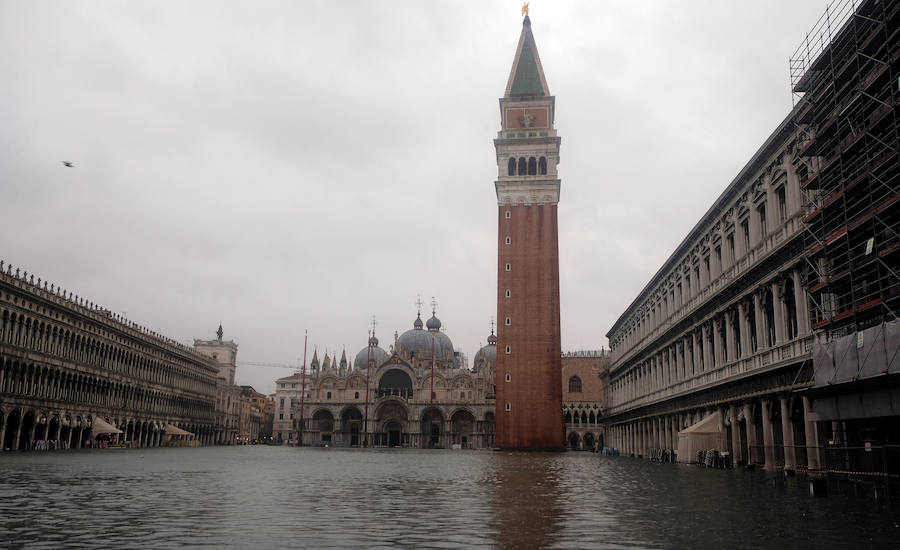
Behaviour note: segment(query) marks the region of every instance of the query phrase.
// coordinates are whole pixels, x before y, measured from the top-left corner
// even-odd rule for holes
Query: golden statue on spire
[[[529,12],[529,3],[525,2],[521,8],[521,12],[523,16],[528,16]]]

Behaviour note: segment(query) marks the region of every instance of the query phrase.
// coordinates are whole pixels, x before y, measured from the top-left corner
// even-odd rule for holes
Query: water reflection
[[[186,545],[216,548],[742,548],[889,546],[900,540],[897,510],[880,503],[849,497],[810,498],[797,481],[775,484],[775,477],[762,472],[722,471],[581,453],[515,454],[483,452],[300,449],[288,447],[92,450],[51,453],[0,453],[0,546],[46,548],[75,547],[174,548]]]
[[[493,541],[499,548],[543,548],[551,546],[557,539],[562,528],[563,498],[561,492],[558,468],[559,462],[554,455],[531,455],[515,453],[497,453],[493,458],[491,466],[494,473],[489,496],[491,504],[491,516],[495,526]]]

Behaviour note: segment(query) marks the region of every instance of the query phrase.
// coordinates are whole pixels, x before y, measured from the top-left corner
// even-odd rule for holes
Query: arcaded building
[[[275,409],[273,436],[276,441],[291,444],[345,446],[373,446],[431,448],[490,448],[494,447],[495,405],[494,375],[496,354],[496,338],[491,334],[486,345],[475,354],[471,370],[466,366],[463,355],[455,350],[449,336],[441,330],[441,322],[434,314],[424,325],[418,314],[411,329],[397,336],[389,352],[384,350],[375,336],[370,336],[368,345],[359,350],[351,364],[344,353],[339,360],[325,355],[321,363],[315,351],[309,370],[276,380]]]
[[[567,448],[574,450],[588,450],[603,449],[605,440],[605,432],[603,424],[606,406],[605,396],[608,384],[608,350],[603,349],[566,352],[562,354],[562,400]]]
[[[83,447],[99,437],[112,436],[134,446],[157,446],[165,443],[166,435],[177,429],[189,432],[203,445],[214,442],[216,432],[215,409],[217,366],[212,360],[177,342],[154,332],[28,273],[0,262],[0,444],[4,450]]]
[[[629,454],[647,457],[661,450],[677,450],[679,461],[696,461],[692,441],[702,426],[706,448],[729,454],[734,464],[755,463],[770,468],[821,468],[831,446],[857,443],[884,444],[897,441],[900,412],[897,407],[900,337],[897,318],[898,281],[898,196],[897,63],[898,3],[873,0],[844,6],[843,21],[825,16],[792,60],[793,91],[801,98],[608,331],[610,346],[608,443]]]

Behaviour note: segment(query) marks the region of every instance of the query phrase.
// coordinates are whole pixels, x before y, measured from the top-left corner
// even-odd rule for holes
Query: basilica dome
[[[474,358],[473,365],[473,372],[481,372],[489,365],[492,367],[496,365],[496,361],[497,351],[496,347],[497,339],[492,330],[486,345],[479,349]]]
[[[378,346],[379,340],[374,335],[369,338],[369,344],[371,347],[372,359],[376,367],[384,361],[384,360],[388,358],[388,353]],[[354,360],[353,366],[357,369],[365,369],[369,358],[369,346],[368,346],[361,349],[357,354]]]
[[[413,323],[413,329],[405,331],[397,340],[397,353],[416,366],[421,360],[429,364],[433,354],[437,362],[437,366],[444,368],[451,368],[455,367],[453,344],[449,337],[439,330],[441,326],[440,320],[434,315],[428,320],[427,325],[428,330],[423,330],[423,325],[420,314]]]

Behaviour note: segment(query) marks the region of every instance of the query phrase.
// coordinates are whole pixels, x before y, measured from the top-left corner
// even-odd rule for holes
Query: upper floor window
[[[536,175],[537,173],[537,162],[535,157],[530,157],[528,160],[528,175]]]
[[[759,218],[760,230],[760,237],[764,237],[768,234],[767,230],[766,219],[766,208],[765,204],[761,204],[757,209]]]
[[[518,161],[518,174],[521,175],[526,175],[527,171],[527,162],[525,158],[526,157],[520,157]]]
[[[538,162],[538,167],[540,175],[546,175],[547,173],[547,161],[546,157],[540,157],[540,158]]]
[[[513,177],[516,173],[516,160],[514,157],[510,157],[508,163],[508,175]]]
[[[577,376],[573,376],[569,379],[568,388],[569,393],[582,393],[582,383],[581,379]]]

